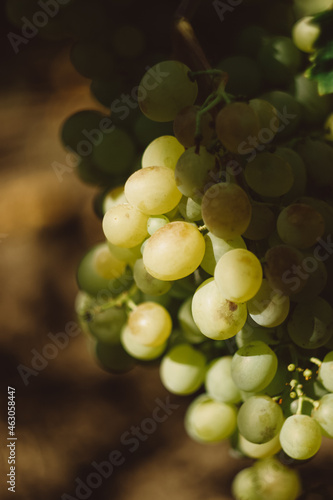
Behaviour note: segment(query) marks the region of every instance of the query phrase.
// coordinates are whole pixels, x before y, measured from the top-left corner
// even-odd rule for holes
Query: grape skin
[[[289,457],[299,460],[304,460],[313,457],[318,451],[320,449],[322,437],[320,427],[316,420],[307,415],[298,414],[300,415],[292,415],[286,419],[281,429],[280,436],[280,441],[282,448]]]
[[[240,408],[237,418],[237,423],[239,431],[250,443],[260,444],[266,443],[274,438],[279,432],[282,426],[284,419],[281,407],[268,396],[262,395],[258,395],[247,399]]]

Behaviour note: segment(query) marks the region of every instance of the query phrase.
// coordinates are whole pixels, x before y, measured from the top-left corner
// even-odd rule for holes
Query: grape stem
[[[117,297],[109,300],[102,304],[96,304],[91,307],[89,307],[80,314],[83,320],[88,322],[93,320],[96,315],[109,309],[116,307],[122,307],[125,303],[132,311],[137,305],[129,298],[139,291],[135,283],[130,289],[124,292]]]

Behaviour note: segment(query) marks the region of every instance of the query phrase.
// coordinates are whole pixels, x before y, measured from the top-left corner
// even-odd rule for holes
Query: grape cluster
[[[173,124],[173,132],[158,134],[146,144],[137,164],[136,149],[128,134],[98,112],[83,111],[68,118],[62,130],[63,143],[78,152],[87,136],[81,130],[93,129],[91,153],[82,156],[78,169],[80,177],[107,188],[98,199],[105,240],[91,249],[79,264],[77,276],[79,288],[76,309],[84,330],[95,341],[94,352],[103,367],[112,372],[123,372],[144,361],[159,364],[161,382],[174,395],[195,395],[184,420],[187,434],[200,443],[216,443],[229,438],[240,454],[259,460],[253,466],[240,472],[232,483],[236,500],[296,499],[301,490],[298,472],[282,463],[309,460],[319,451],[323,435],[333,439],[333,298],[329,283],[332,278],[333,186],[332,100],[327,96],[319,96],[315,85],[303,76],[304,52],[310,52],[318,32],[307,17],[316,13],[315,2],[293,2],[298,19],[290,36],[268,34],[264,28],[247,27],[237,34],[237,55],[223,58],[214,70],[194,71],[176,58],[165,59],[146,69],[137,87],[138,105],[146,123]],[[201,100],[199,83],[203,73],[211,79],[211,93]],[[72,51],[72,58],[80,60],[79,47]],[[104,138],[97,141],[96,129]],[[124,171],[128,177],[121,183]]]

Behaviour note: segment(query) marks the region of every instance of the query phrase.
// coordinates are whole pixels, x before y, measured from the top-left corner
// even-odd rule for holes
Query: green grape
[[[332,8],[332,0],[294,0],[294,6],[296,14],[299,17],[306,16],[310,16],[321,12],[328,9]]]
[[[198,390],[203,383],[205,374],[206,358],[202,353],[196,350],[189,344],[178,344],[170,349],[163,357],[160,366],[160,377],[162,382],[166,389],[172,393],[182,395],[192,394]]]
[[[118,56],[127,58],[138,57],[144,50],[145,46],[145,42],[144,33],[137,26],[133,25],[125,24],[116,27],[112,34],[112,47],[117,55]]]
[[[269,328],[273,328],[283,323],[288,315],[290,307],[290,301],[289,297],[272,288],[267,280],[263,279],[260,289],[254,297],[247,303],[249,315],[258,325]]]
[[[190,198],[183,196],[178,206],[179,212],[184,218],[186,221],[191,222],[196,222],[202,220],[201,205],[195,201],[191,198]]]
[[[88,41],[81,41],[74,44],[71,50],[70,57],[71,62],[76,70],[83,76],[90,79],[106,79],[111,78],[114,71],[114,63],[112,54],[101,44],[99,43]]]
[[[299,203],[295,203],[283,209],[280,213],[277,220],[277,230],[282,242],[300,249],[304,249],[310,247],[315,244],[318,239],[324,234],[325,228],[325,224],[323,218],[319,212],[309,205]]]
[[[227,252],[233,249],[237,248],[241,248],[246,249],[246,245],[242,237],[238,236],[231,240],[225,240],[216,236],[209,231],[204,237],[206,246],[205,251],[203,259],[201,263],[201,267],[209,274],[214,275],[214,271],[217,263],[222,256]]]
[[[236,184],[224,182],[212,186],[206,191],[202,201],[202,214],[203,220],[209,231],[218,237],[227,240],[234,239],[244,233],[250,223],[252,210],[250,201],[245,191]]]
[[[251,25],[246,27],[237,35],[236,42],[236,48],[239,53],[255,58],[257,55],[266,38],[270,37],[268,33],[262,26],[256,25]]]
[[[268,328],[260,326],[254,322],[254,326],[247,321],[243,328],[238,331],[235,338],[238,349],[239,348],[247,344],[253,341],[258,340],[262,341],[269,345],[273,345],[279,342],[276,330],[273,328]],[[249,315],[248,319],[252,317]],[[251,302],[249,301],[247,305]]]
[[[75,113],[66,119],[61,128],[61,140],[65,147],[70,149],[81,156],[89,156],[93,149],[90,137],[90,134],[96,135],[103,137],[101,130],[105,123],[105,130],[106,134],[112,123],[107,117],[107,116],[95,110],[83,110]],[[108,129],[106,125],[106,124],[108,124]]]
[[[240,95],[250,97],[258,94],[262,85],[262,74],[259,66],[255,60],[250,57],[239,55],[228,57],[219,62],[216,67],[224,71],[228,74],[228,81],[225,89],[230,93],[237,96]]]
[[[305,287],[298,293],[294,294],[290,296],[291,301],[299,303],[303,303],[310,302],[318,297],[325,288],[328,281],[328,274],[324,263],[320,261],[315,260],[312,254],[309,252],[305,255],[303,263],[303,268],[307,260],[315,263],[315,268],[310,270],[308,274],[308,278]]]
[[[192,310],[193,318],[200,331],[207,337],[217,340],[224,340],[234,336],[244,326],[247,315],[246,304],[237,304],[224,298],[219,291],[214,278],[210,278],[202,283],[193,295]]]
[[[112,254],[117,258],[122,261],[123,261],[129,265],[129,266],[133,267],[137,259],[141,258],[141,244],[131,248],[126,248],[117,246],[113,244],[108,241],[108,245]]]
[[[327,188],[328,187],[333,188],[332,166],[333,162],[333,148],[327,143],[316,140],[306,138],[296,144],[295,148],[297,153],[301,156],[305,164],[309,178],[313,185],[319,188]]]
[[[178,112],[173,123],[173,130],[174,134],[180,143],[187,149],[196,145],[195,137],[196,133],[196,122],[197,114],[200,109],[200,106],[191,105],[193,106],[187,106]],[[211,142],[214,136],[213,119],[212,115],[208,112],[202,115],[200,121],[200,145],[206,146]]]
[[[321,126],[327,117],[328,111],[332,109],[332,100],[330,95],[319,95],[318,90],[318,84],[315,80],[311,80],[302,74],[296,76],[294,84],[295,88],[293,95],[300,104],[302,108],[302,120],[305,124],[310,125]]]
[[[307,174],[306,170],[305,165],[300,155],[291,149],[284,147],[279,147],[275,150],[275,154],[287,162],[290,166],[292,170],[293,179],[293,183],[291,187],[286,194],[282,195],[282,201],[284,205],[286,205],[294,201],[297,197],[305,195],[306,190],[307,178]]]
[[[220,110],[216,118],[216,131],[218,138],[226,149],[233,153],[244,154],[248,154],[254,149],[253,144],[250,140],[253,136],[257,138],[260,130],[260,125],[258,117],[254,110],[247,103],[238,102],[234,102],[228,104]]]
[[[172,137],[171,135],[173,132],[172,124],[169,122],[164,122],[158,123],[151,120],[141,113],[136,119],[133,127],[134,131],[134,134],[137,140],[143,148],[149,147],[148,145],[154,141],[162,136],[167,136]],[[160,163],[154,163],[151,165],[146,166],[151,166],[160,165]],[[161,166],[170,166],[163,163],[162,163]]]
[[[257,479],[255,475],[252,466],[244,469],[237,473],[233,480],[232,485],[232,494],[235,500],[264,500],[262,496],[258,491]]]
[[[247,440],[239,433],[238,442],[238,446],[241,452],[250,458],[261,459],[270,457],[276,454],[281,450],[281,446],[278,433],[273,439],[262,444],[253,443]]]
[[[76,167],[75,171],[81,181],[85,183],[103,187],[110,185],[112,181],[112,177],[108,174],[99,170],[92,162],[90,158],[80,158]]]
[[[277,357],[273,350],[268,345],[261,341],[253,341],[238,349],[238,350],[233,357],[231,367],[231,375],[237,387],[243,391],[253,391],[258,392],[266,388],[274,378],[278,364]]]
[[[231,250],[223,255],[219,260],[216,266],[214,274],[218,290],[224,298],[232,302],[241,303],[249,300],[256,295],[261,286],[263,274],[261,264],[257,257],[251,252],[245,249],[238,248]]]
[[[282,410],[280,406],[268,396],[264,395],[257,395],[246,400],[242,405],[239,410],[237,418],[237,424],[240,434],[252,443],[259,444],[266,443],[278,435],[282,426],[284,419]]]
[[[204,255],[205,247],[204,239],[200,231],[190,223],[179,221],[175,221],[167,224],[158,230],[148,239],[143,252],[143,261],[146,268],[149,273],[156,278],[163,280],[170,281],[178,280],[191,274],[200,264]]]
[[[162,295],[166,293],[171,289],[172,283],[167,281],[162,281],[155,278],[150,275],[145,268],[143,263],[143,259],[138,259],[135,263],[133,269],[133,277],[136,284],[139,289],[144,293],[153,296],[158,296]]]
[[[125,323],[127,319],[126,313],[124,309],[119,307],[113,307],[99,313],[93,316],[92,320],[88,322],[88,327],[91,335],[104,344],[120,344],[120,338],[121,330]]]
[[[263,45],[259,51],[258,56],[258,61],[264,77],[268,83],[278,86],[283,86],[289,84],[292,80],[293,77],[299,69],[301,64],[301,54],[290,38],[283,36],[275,36],[268,40]]]
[[[98,168],[105,172],[121,175],[128,171],[135,157],[135,147],[129,135],[123,130],[115,127],[113,130],[103,134],[100,132],[102,138],[95,142],[92,154],[92,159]]]
[[[319,401],[319,406],[314,408],[312,412],[312,417],[317,421],[321,428],[323,435],[328,437],[332,439],[333,437],[333,394],[327,394],[322,397]]]
[[[197,97],[198,91],[197,83],[189,78],[188,74],[190,70],[186,65],[178,61],[163,61],[157,64],[148,70],[143,77],[140,83],[138,91],[140,110],[149,118],[158,122],[165,122],[174,120],[178,112],[186,106],[193,105]]]
[[[136,359],[147,361],[159,358],[167,348],[167,342],[157,346],[151,346],[145,345],[137,341],[136,337],[126,325],[122,330],[121,335],[121,343],[125,351],[131,356]]]
[[[254,204],[252,207],[252,212],[251,219],[249,225],[243,234],[245,238],[256,241],[268,238],[270,234],[274,231],[275,227],[275,216],[272,210],[268,207],[264,205],[260,205]]]
[[[302,112],[301,106],[294,97],[287,93],[279,90],[273,90],[260,96],[260,98],[269,102],[277,109],[280,122],[280,126],[277,132],[277,138],[284,138],[292,136],[297,130],[301,122]]]
[[[212,172],[215,167],[215,156],[207,152],[207,150],[201,145],[198,154],[195,147],[188,148],[179,158],[176,165],[174,174],[177,186],[183,195],[196,199],[202,197],[206,187],[210,181]]]
[[[246,181],[250,188],[258,194],[265,197],[278,197],[288,192],[291,188],[294,182],[292,169],[288,162],[276,154],[267,152],[263,152],[258,154],[251,162],[247,164],[244,173]]]
[[[166,167],[147,167],[136,171],[129,177],[125,184],[125,195],[128,202],[142,212],[148,215],[160,215],[168,212],[177,206],[181,199],[182,195],[176,185],[174,174],[172,170]]]
[[[283,451],[290,457],[297,460],[305,460],[314,456],[320,449],[322,438],[321,429],[317,421],[313,418],[307,415],[298,414],[289,416],[283,424],[280,433],[280,441]]]
[[[160,215],[160,216],[149,217],[147,224],[147,230],[149,234],[149,235],[153,235],[156,231],[170,222],[168,218],[164,215]]]
[[[114,99],[120,95],[123,89],[123,82],[121,77],[115,74],[114,75],[111,81],[107,81],[94,79],[91,83],[90,87],[90,91],[93,97],[101,104],[107,108],[110,109],[112,103]],[[112,122],[114,118],[112,115]]]
[[[94,246],[83,258],[78,266],[77,275],[77,280],[79,288],[91,295],[95,296],[104,291],[111,296],[116,295],[123,291],[131,285],[132,281],[132,277],[125,271],[125,263],[118,260],[109,252],[105,243],[101,243]]]
[[[316,211],[320,213],[324,220],[325,227],[325,231],[323,237],[325,238],[329,236],[329,235],[333,233],[333,207],[329,204],[322,200],[306,196],[302,196],[294,201],[298,203],[303,203],[313,207]]]
[[[110,243],[117,246],[127,248],[132,248],[141,243],[148,234],[147,231],[147,226],[148,216],[142,213],[141,211],[127,203],[124,203],[110,208],[104,216],[102,226],[103,224],[103,232]]]
[[[321,365],[319,369],[318,375],[318,379],[329,392],[333,392],[333,351],[331,351],[327,354],[326,354]]]
[[[181,328],[184,333],[183,335],[186,340],[191,343],[200,343],[207,339],[201,332],[194,321],[192,313],[192,297],[188,297],[183,303],[180,307],[178,311],[178,318],[179,324]]]
[[[117,205],[122,204],[127,202],[124,192],[124,187],[122,186],[117,186],[119,187],[111,188],[105,195],[103,201],[103,210],[104,214],[111,208]]]
[[[314,18],[311,16],[307,16],[298,20],[293,27],[292,32],[292,39],[297,48],[302,51],[307,53],[311,53],[315,51],[314,45],[320,33],[320,29],[319,26],[312,22]]]
[[[303,256],[301,252],[293,247],[286,245],[277,245],[267,251],[265,257],[264,271],[267,279],[272,288],[287,296],[298,293],[305,287],[309,275],[298,271],[302,270]]]
[[[144,302],[136,306],[136,307],[129,315],[127,326],[136,341],[146,346],[155,347],[159,346],[165,343],[172,331],[172,320],[170,315],[164,307],[155,302]]]
[[[231,376],[231,366],[232,356],[223,356],[212,361],[207,368],[205,378],[205,388],[208,395],[214,400],[226,403],[235,404],[239,403],[241,400],[240,392],[238,388],[235,384]]]
[[[120,344],[114,344],[104,343],[101,341],[97,341],[95,348],[95,356],[97,361],[103,369],[112,373],[126,372],[134,368],[135,364],[135,360],[128,354]]]
[[[260,460],[255,463],[253,467],[257,480],[257,487],[262,496],[262,500],[270,499],[271,500],[296,500],[300,494],[301,490],[301,486],[300,477],[298,471],[285,466],[278,460],[273,457]]]
[[[170,135],[164,135],[153,140],[146,148],[143,154],[142,159],[142,168],[153,166],[162,166],[170,168],[171,170],[175,170],[176,164],[178,160],[185,150],[183,146],[179,142],[176,138]]]
[[[278,117],[278,113],[275,107],[267,101],[263,99],[256,98],[249,101],[249,105],[255,112],[259,120],[260,130],[258,136],[259,142],[262,144],[266,144],[272,141],[277,131],[280,122]]]
[[[236,417],[237,411],[234,406],[220,401],[216,401],[205,394],[203,394],[194,399],[188,408],[185,417],[185,429],[191,438],[201,443],[217,443],[231,436],[236,427]]]
[[[325,300],[320,297],[318,297],[309,303],[297,304],[291,315],[287,325],[289,336],[296,345],[305,349],[315,349],[324,345],[333,336],[333,309]]]

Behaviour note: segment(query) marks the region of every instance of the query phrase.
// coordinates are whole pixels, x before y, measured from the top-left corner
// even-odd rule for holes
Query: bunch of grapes
[[[232,484],[236,500],[296,500],[301,490],[298,472],[286,466],[311,459],[320,449],[323,435],[333,439],[333,296],[329,284],[333,277],[333,164],[332,101],[330,96],[319,96],[316,84],[302,75],[320,29],[311,20],[318,11],[333,7],[331,1],[294,1],[291,36],[270,34],[262,27],[247,26],[238,32],[233,48],[237,55],[225,57],[212,69],[194,70],[175,58],[165,58],[147,68],[136,87],[137,110],[142,115],[135,118],[135,137],[114,122],[115,106],[110,117],[89,109],[72,115],[62,127],[62,142],[81,156],[77,172],[83,180],[105,188],[95,202],[106,239],[91,249],[80,262],[76,278],[80,289],[75,306],[84,330],[94,341],[94,350],[99,363],[110,372],[125,372],[139,363],[159,363],[161,383],[173,394],[194,396],[185,416],[185,428],[190,437],[201,443],[216,443],[228,438],[239,454],[259,460],[251,467],[240,472]],[[75,46],[71,57],[79,64],[88,47]],[[102,53],[95,66],[104,68]],[[109,82],[108,74],[98,75]]]

